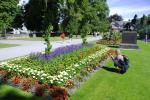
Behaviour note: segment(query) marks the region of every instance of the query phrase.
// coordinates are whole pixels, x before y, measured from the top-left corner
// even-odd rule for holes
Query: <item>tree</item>
[[[145,38],[145,34],[148,34],[150,31],[150,22],[149,24],[150,20],[150,15],[145,16],[147,15],[143,15],[141,18],[137,19],[137,30],[139,34],[140,39],[141,39]]]
[[[108,30],[109,24],[106,24],[107,22],[107,18],[109,10],[105,0],[81,0],[83,1],[77,0],[77,4],[81,13],[82,16],[80,22],[79,20],[80,25],[79,27],[79,31],[81,34],[82,32],[81,37],[83,37],[83,43],[87,43],[85,42],[86,38],[85,40],[87,34],[92,32],[93,30],[95,31],[99,31],[103,32],[107,30]],[[103,24],[105,24],[104,26],[106,27],[103,27],[102,24]]]
[[[14,20],[14,19],[18,12],[19,8],[17,5],[19,2],[19,0],[0,0],[0,31],[4,29],[5,26],[5,29],[11,26],[11,25]]]
[[[144,14],[140,19],[140,25],[143,26],[146,24],[146,16]]]
[[[118,21],[122,21],[123,19],[121,15],[115,14],[113,16],[112,14],[109,18],[110,23],[111,22]]]
[[[56,31],[58,30],[59,14],[58,10],[59,6],[58,4],[58,0],[47,0],[45,3],[45,0],[30,0],[28,4],[25,7],[25,25],[26,25],[28,29],[35,31],[45,31],[48,27],[51,22],[52,26],[54,26],[54,29],[52,30]]]
[[[81,33],[87,34],[92,32],[93,30],[98,31],[107,31],[109,26],[108,20],[107,19],[109,11],[106,1],[107,0],[46,0],[47,1],[45,4],[45,0],[30,0],[29,2],[30,3],[26,5],[25,10],[26,10],[25,15],[25,21],[27,28],[31,30],[35,30],[39,31],[42,30],[46,30],[50,22],[54,28],[54,31],[65,31],[70,32],[74,34]]]
[[[13,22],[12,23],[12,27],[15,28],[21,28],[24,22],[24,11],[23,7],[18,7],[20,8],[17,13],[15,17]]]

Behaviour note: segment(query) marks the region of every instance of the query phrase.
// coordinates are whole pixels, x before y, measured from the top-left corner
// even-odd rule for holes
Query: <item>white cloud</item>
[[[115,7],[110,9],[110,15],[117,13],[119,14],[123,14],[134,13],[146,11],[150,11],[150,6],[146,6],[148,7],[144,7],[140,8],[142,7],[137,8],[127,7]]]
[[[29,2],[29,0],[20,0],[18,5],[23,5],[25,2],[25,4]]]
[[[140,7],[136,8],[138,7],[124,6],[122,7],[114,7],[110,8],[110,15],[116,14],[116,13],[123,16],[124,19],[127,20],[131,18],[133,18],[134,15],[137,14],[140,16],[142,16],[145,12],[149,12],[150,14],[150,6]]]

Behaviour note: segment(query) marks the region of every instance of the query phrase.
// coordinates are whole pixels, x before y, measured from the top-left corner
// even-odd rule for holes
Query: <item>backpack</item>
[[[129,65],[129,58],[125,55],[123,55],[124,63],[127,65]]]

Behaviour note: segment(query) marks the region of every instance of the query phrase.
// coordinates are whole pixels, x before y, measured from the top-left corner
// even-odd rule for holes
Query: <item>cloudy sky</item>
[[[139,17],[140,17],[144,14],[146,15],[150,14],[150,0],[107,0],[108,5],[110,10],[110,15],[117,13],[118,14],[124,17],[122,18],[125,20],[132,19],[136,13],[138,16]]]

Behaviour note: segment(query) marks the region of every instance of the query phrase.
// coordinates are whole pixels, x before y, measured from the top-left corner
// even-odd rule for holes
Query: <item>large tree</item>
[[[25,23],[28,29],[38,31],[42,31],[46,30],[50,23],[52,24],[53,27],[54,25],[54,30],[58,30],[59,13],[58,10],[59,6],[58,4],[58,0],[30,0],[28,4],[25,7]]]
[[[83,1],[79,0],[68,0],[67,4],[68,10],[66,11],[67,15],[63,22],[66,22],[64,23],[66,24],[62,23],[64,24],[64,29],[67,26],[70,27],[70,25],[68,26],[67,23],[78,23],[80,24],[75,24],[76,26],[75,28],[80,31],[81,31],[80,29],[84,30],[83,29],[82,26],[88,25],[85,27],[89,27],[90,31],[94,30],[99,31],[103,31],[103,27],[104,28],[102,24],[104,24],[104,26],[109,26],[108,24],[107,17],[109,13],[109,10],[105,0],[81,0]],[[105,30],[109,27],[104,27],[106,28]]]
[[[49,24],[50,22],[54,27],[54,31],[65,31],[70,32],[74,34],[76,34],[84,31],[85,32],[86,30],[86,34],[93,31],[93,30],[100,31],[105,31],[107,30],[109,25],[108,24],[107,18],[109,10],[105,0],[34,0],[30,0],[28,4],[26,6],[25,20],[26,26],[31,30],[36,30],[40,31],[41,30],[45,30],[46,28]],[[46,1],[48,2],[46,3],[45,1]]]
[[[17,14],[19,10],[19,7],[17,5],[19,2],[19,0],[0,0],[0,30],[4,30],[2,29],[7,28],[10,26],[11,26],[12,22],[13,22],[15,17]]]

